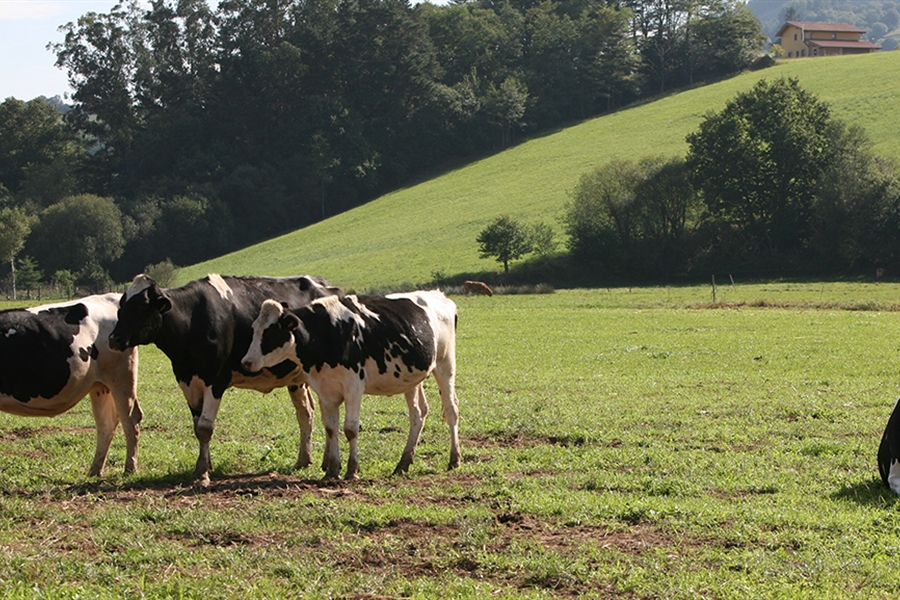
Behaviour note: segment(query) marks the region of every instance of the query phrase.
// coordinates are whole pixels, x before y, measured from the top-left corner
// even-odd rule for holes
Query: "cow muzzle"
[[[254,373],[261,371],[263,367],[262,360],[260,359],[251,359],[245,358],[242,362],[242,366],[245,370],[249,372]]]
[[[111,333],[108,339],[109,346],[112,350],[117,351],[125,351],[129,347],[126,340],[119,336],[112,334]]]

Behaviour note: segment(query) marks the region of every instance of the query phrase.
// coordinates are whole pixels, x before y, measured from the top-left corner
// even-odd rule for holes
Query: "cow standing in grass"
[[[89,394],[97,435],[95,454],[89,470],[91,476],[101,475],[117,425],[121,421],[126,439],[125,472],[134,472],[137,467],[137,447],[142,413],[136,398],[138,358],[137,349],[131,349],[123,353],[111,352],[107,339],[116,322],[119,294],[87,296],[77,301],[0,312],[0,411],[23,416],[56,416],[69,410]]]
[[[296,468],[307,467],[311,461],[311,424],[314,406],[307,388],[294,372],[293,365],[272,363],[269,368],[251,373],[242,368],[241,359],[247,351],[253,333],[252,324],[263,300],[276,298],[292,307],[304,306],[314,299],[340,292],[321,279],[304,276],[287,278],[251,277],[223,277],[213,274],[178,288],[162,289],[148,276],[138,275],[120,301],[118,324],[108,337],[113,349],[123,350],[152,342],[170,359],[174,373],[193,415],[195,434],[201,447],[192,479],[199,485],[208,485],[211,465],[209,445],[223,393],[230,387],[253,389],[267,393],[278,387],[288,387],[302,435]]]
[[[410,429],[406,446],[394,473],[406,472],[412,462],[428,410],[422,383],[430,374],[434,375],[440,391],[444,418],[449,428],[451,445],[449,468],[459,466],[458,405],[455,389],[455,351],[457,306],[439,291],[420,291],[406,294],[392,294],[385,297],[363,296],[325,297],[299,309],[286,308],[276,301],[265,301],[253,326],[253,340],[243,360],[244,369],[252,372],[287,361],[294,363],[318,395],[326,437],[325,459],[322,466],[328,478],[339,476],[341,462],[338,435],[340,403],[345,403],[344,432],[349,442],[349,455],[345,479],[356,479],[359,471],[357,444],[361,401],[364,394],[389,396],[403,392],[409,408]]]

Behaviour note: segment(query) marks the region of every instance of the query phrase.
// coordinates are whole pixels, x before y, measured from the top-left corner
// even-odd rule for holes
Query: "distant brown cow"
[[[465,281],[463,285],[464,291],[469,294],[493,296],[493,292],[487,284],[479,281]]]

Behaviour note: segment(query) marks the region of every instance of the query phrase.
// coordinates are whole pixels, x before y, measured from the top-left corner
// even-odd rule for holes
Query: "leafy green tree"
[[[603,266],[612,271],[628,270],[660,274],[683,268],[685,239],[699,222],[701,212],[697,196],[690,183],[683,158],[646,157],[638,161],[614,160],[582,176],[573,193],[573,200],[566,208],[565,220],[570,252],[577,257]]]
[[[74,191],[78,184],[77,173],[84,155],[84,150],[75,133],[64,121],[58,110],[41,97],[27,102],[8,97],[0,106],[0,183],[21,203],[31,200],[45,206]]]
[[[770,254],[797,248],[808,235],[811,214],[818,181],[828,168],[833,156],[831,140],[828,135],[831,118],[827,105],[802,88],[796,79],[779,79],[773,82],[761,80],[749,91],[739,94],[719,112],[706,115],[697,131],[687,136],[689,147],[687,162],[694,185],[701,190],[706,205],[711,214],[722,219],[765,244]]]
[[[18,260],[19,265],[16,271],[16,277],[19,287],[27,291],[30,297],[33,290],[38,289],[44,276],[43,271],[39,269],[37,264],[31,257],[25,256]]]
[[[0,261],[8,262],[10,266],[13,299],[16,299],[16,276],[15,261],[17,254],[21,251],[30,232],[34,220],[21,208],[3,206],[0,210]]]
[[[725,0],[720,3],[710,3],[702,13],[687,25],[688,44],[687,49],[690,68],[688,83],[692,83],[695,79],[702,80],[737,72],[746,68],[758,57],[766,41],[759,21],[745,4],[731,0]]]
[[[496,219],[480,232],[477,238],[479,245],[481,258],[494,258],[504,266],[504,273],[508,273],[508,266],[510,261],[518,259],[531,252],[533,248],[529,228],[513,217],[508,215],[503,215]]]
[[[71,271],[64,269],[55,272],[51,278],[51,282],[55,288],[65,294],[65,296],[71,298],[74,294],[74,276]]]
[[[870,140],[860,128],[847,126],[835,121],[829,131],[833,156],[830,167],[818,182],[808,249],[813,267],[822,271],[840,269],[871,270],[877,267],[889,267],[892,271],[900,266],[900,173],[896,163],[873,154]]]
[[[66,198],[42,211],[26,246],[31,254],[49,271],[53,272],[67,268],[73,272],[81,270],[92,261],[100,265],[107,265],[122,255],[125,243],[121,212],[111,199],[90,195],[81,195]]]
[[[635,201],[635,191],[640,178],[639,166],[634,162],[615,159],[581,177],[574,190],[572,202],[567,205],[565,220],[566,230],[569,237],[569,250],[576,257],[602,263],[610,267],[620,265],[625,261],[633,239],[637,236],[638,211]]]
[[[557,245],[553,228],[549,225],[541,222],[532,226],[530,234],[534,252],[540,256],[546,256],[555,252]]]
[[[529,99],[527,87],[515,77],[507,77],[498,88],[491,86],[486,99],[486,108],[489,114],[489,119],[501,129],[501,147],[507,147],[511,142],[513,132],[524,125],[524,118]]]

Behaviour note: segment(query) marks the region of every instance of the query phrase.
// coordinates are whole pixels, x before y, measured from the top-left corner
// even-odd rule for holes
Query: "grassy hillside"
[[[497,270],[495,261],[479,258],[475,237],[495,217],[506,212],[528,222],[542,221],[552,225],[562,239],[559,217],[580,174],[613,158],[637,158],[648,155],[680,155],[686,153],[685,135],[696,129],[704,113],[721,109],[736,93],[749,89],[760,78],[797,77],[803,86],[830,104],[835,117],[865,128],[880,154],[900,158],[900,143],[895,125],[900,121],[900,53],[892,52],[866,56],[784,61],[769,70],[745,74],[717,84],[678,93],[525,142],[506,151],[385,196],[366,205],[323,222],[240,251],[179,271],[179,284],[212,272],[237,275],[284,275],[306,273],[322,276],[345,288],[359,288],[430,282],[437,271],[447,276]]]

